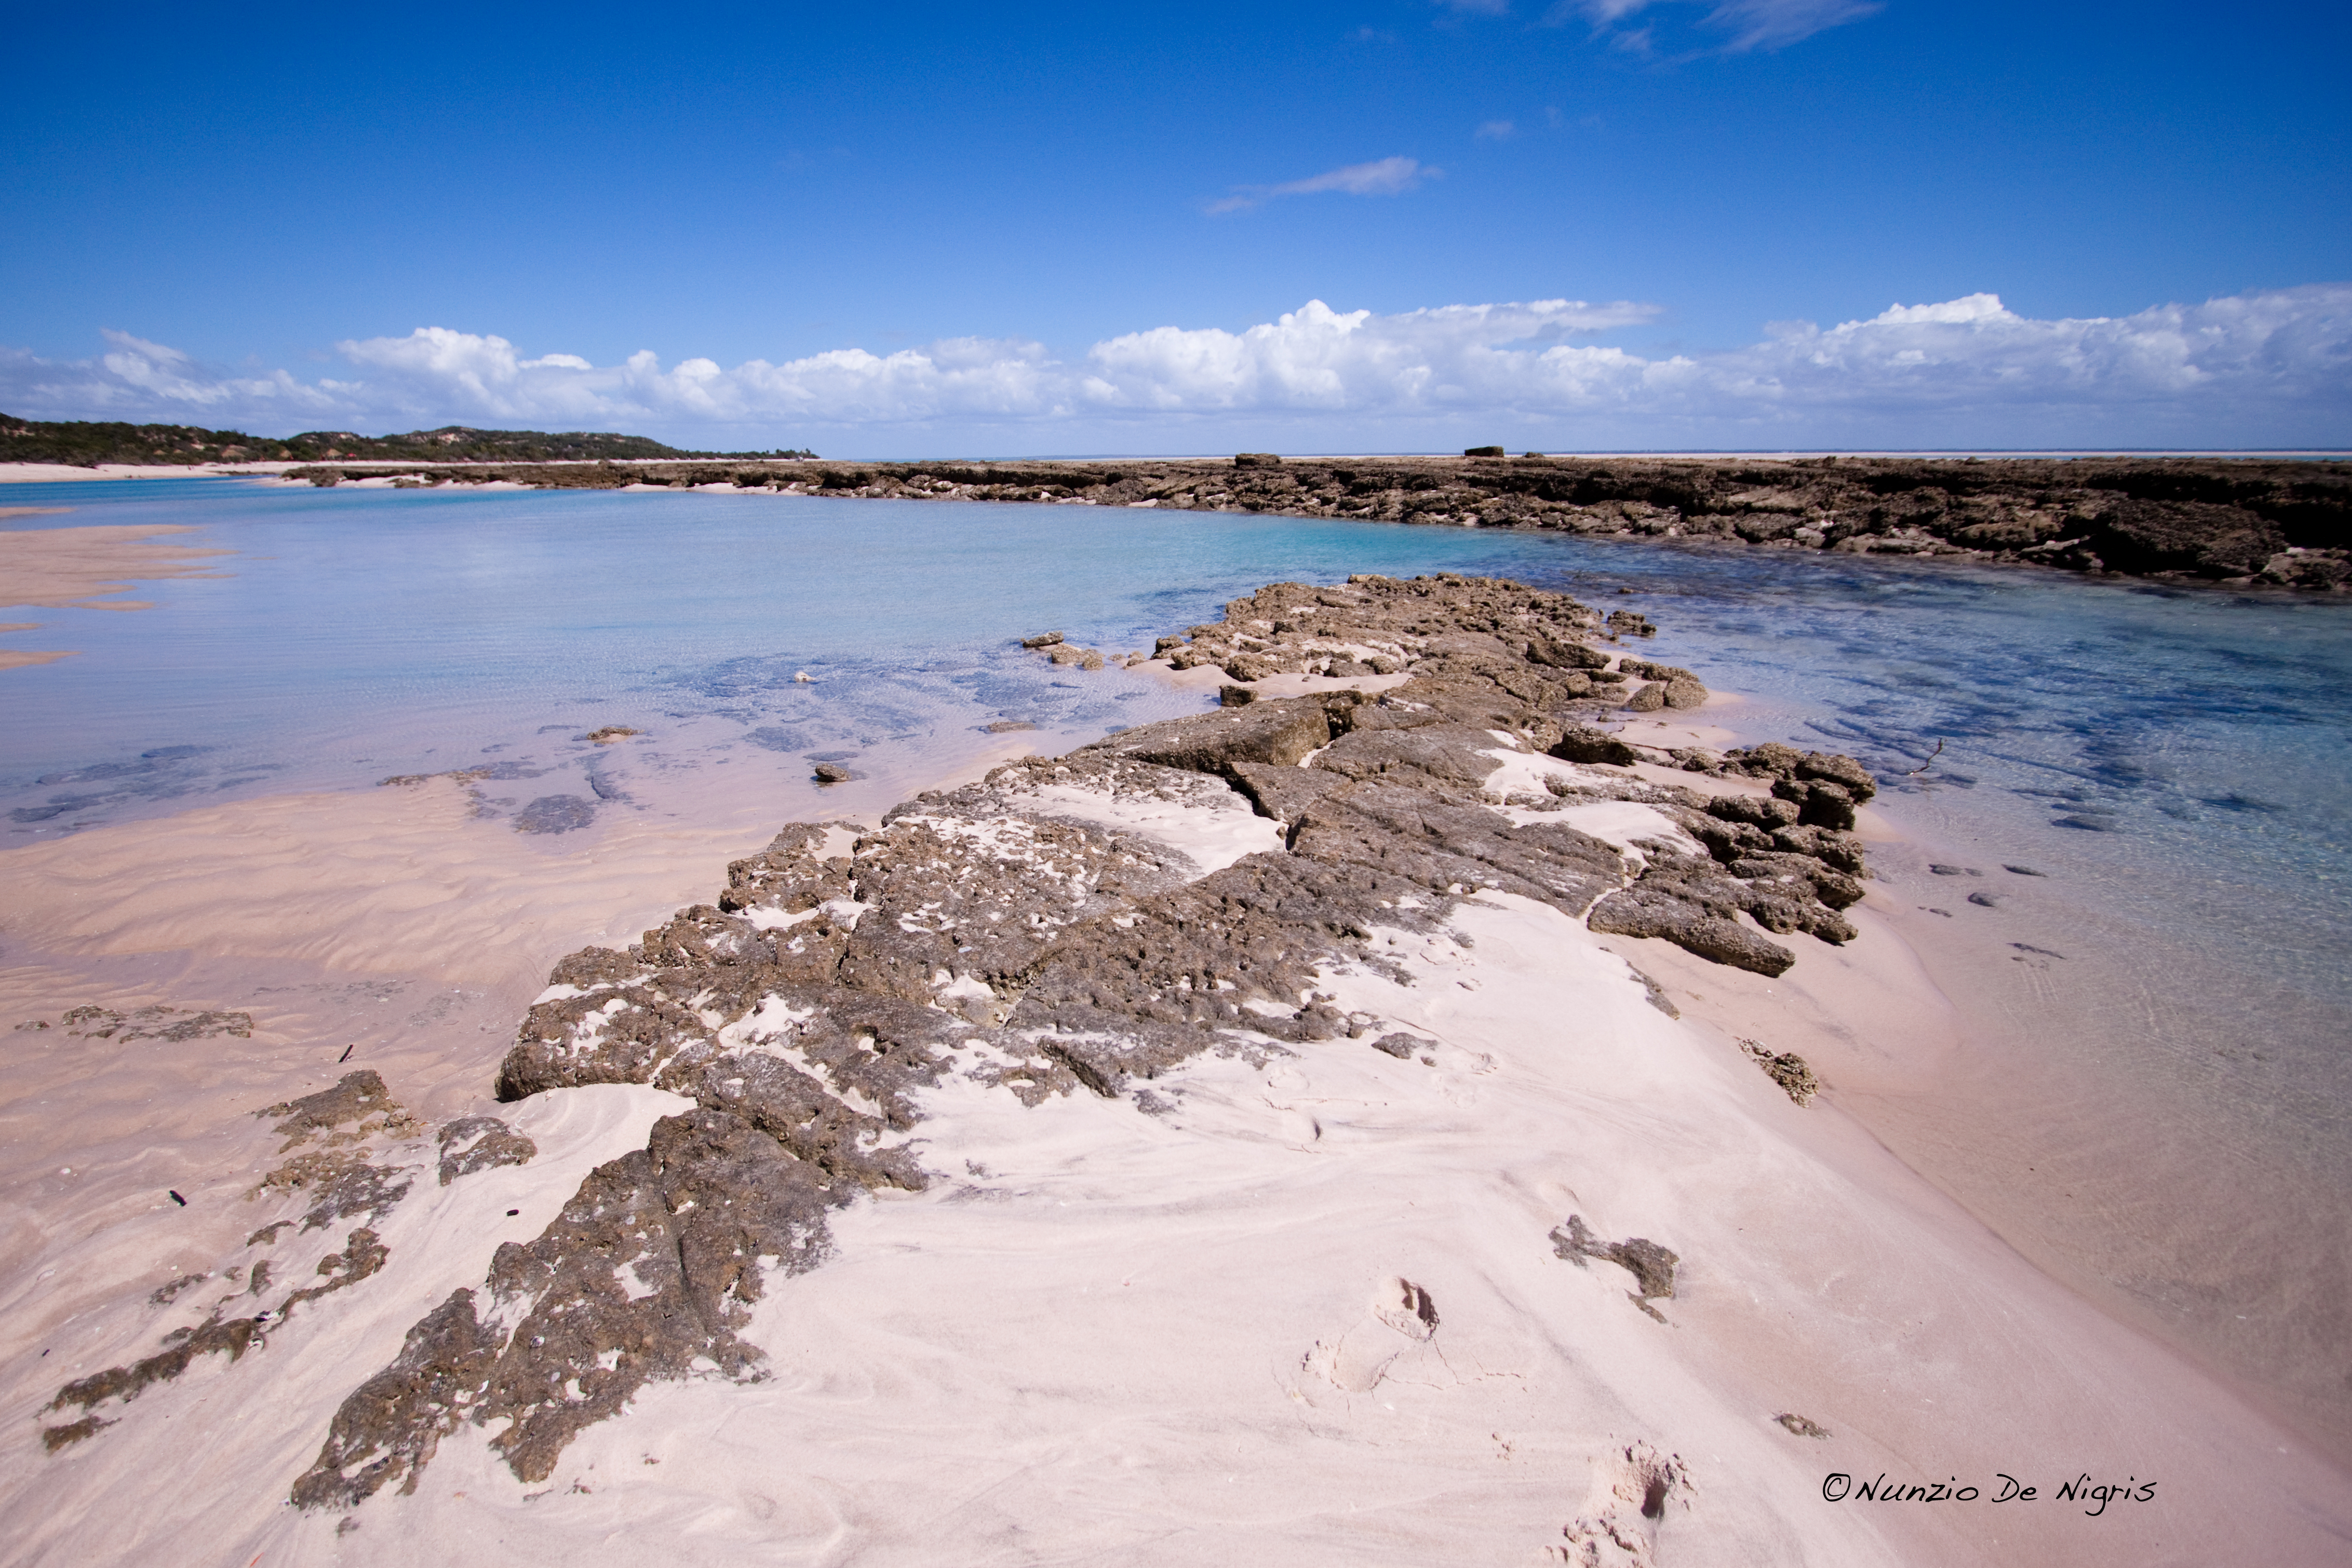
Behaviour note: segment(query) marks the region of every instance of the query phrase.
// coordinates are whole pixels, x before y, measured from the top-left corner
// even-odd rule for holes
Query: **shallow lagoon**
[[[11,673],[0,697],[10,736],[0,786],[15,841],[228,793],[364,786],[385,775],[501,761],[539,763],[587,727],[696,728],[667,766],[772,758],[779,787],[801,781],[811,754],[959,744],[991,719],[1023,719],[1067,742],[1197,705],[1145,676],[1051,671],[1009,646],[1020,632],[1053,628],[1116,653],[1216,613],[1225,599],[1269,580],[1444,570],[1502,574],[1598,598],[1625,587],[1664,629],[1654,653],[1757,700],[1730,720],[1754,735],[1853,750],[1891,780],[1945,749],[1906,790],[1916,810],[1957,810],[2012,838],[2017,856],[2147,887],[2144,917],[2243,944],[2285,986],[2352,999],[2352,602],[2086,581],[2055,574],[1755,550],[1233,515],[712,495],[320,490],[197,480],[0,486],[0,505],[71,506],[25,526],[170,521],[202,525],[228,577],[144,585],[152,612],[49,611],[18,645],[76,647],[81,656]]]
[[[1895,893],[1950,922],[1955,947],[2041,949],[2042,971],[2009,1008],[2010,1041],[1987,1060],[2024,1099],[1996,1171],[1983,1140],[1929,1172],[2047,1263],[2116,1291],[2155,1322],[2320,1419],[2343,1398],[2347,1249],[2341,1193],[2352,1185],[2352,920],[2346,873],[2352,865],[2352,604],[1885,559],[1234,515],[713,495],[325,490],[191,480],[0,487],[0,506],[71,507],[17,527],[170,521],[200,525],[228,577],[140,584],[149,612],[41,611],[15,646],[77,648],[80,656],[0,675],[0,804],[15,843],[227,797],[368,787],[387,775],[488,766],[486,808],[521,815],[538,800],[574,802],[542,824],[626,811],[754,813],[778,822],[822,809],[811,759],[921,776],[985,756],[992,720],[1034,723],[1041,751],[1201,705],[1143,673],[1054,671],[1011,641],[1049,628],[1117,653],[1216,614],[1224,600],[1269,580],[1438,571],[1504,575],[1641,609],[1664,628],[1652,653],[1749,699],[1719,719],[1748,735],[1855,752],[1890,782],[1880,804],[1895,825],[1983,874],[1940,882],[1887,861]],[[614,723],[646,731],[642,744],[607,751],[579,737]]]

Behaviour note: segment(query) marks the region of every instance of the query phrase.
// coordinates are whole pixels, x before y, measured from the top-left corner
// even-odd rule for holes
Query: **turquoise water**
[[[1998,826],[2018,855],[2089,873],[2171,868],[2169,921],[2258,946],[2288,986],[2352,999],[2352,603],[2327,597],[2182,591],[2037,573],[1712,547],[1589,542],[1544,535],[1088,507],[978,506],[700,495],[324,490],[202,479],[0,487],[0,506],[70,507],[17,528],[170,521],[205,528],[175,541],[229,549],[221,578],[138,584],[151,612],[37,611],[11,645],[79,649],[79,657],[9,672],[0,683],[0,802],[13,842],[226,796],[367,785],[386,775],[477,765],[555,766],[573,736],[599,724],[693,736],[663,761],[672,774],[730,757],[803,775],[807,758],[950,743],[1003,717],[1076,737],[1196,706],[1144,677],[1054,671],[1009,645],[1022,632],[1050,628],[1115,653],[1215,614],[1225,599],[1277,578],[1331,580],[1356,570],[1492,572],[1640,606],[1664,628],[1655,652],[1759,699],[1740,717],[1757,734],[1851,750],[1893,779],[1945,747],[1923,778],[1893,787]]]
[[[319,489],[193,480],[0,486],[0,505],[71,507],[4,526],[190,522],[230,576],[136,584],[154,610],[12,612],[42,624],[7,645],[79,650],[78,657],[0,674],[0,815],[13,844],[206,802],[299,789],[366,788],[386,775],[487,766],[502,780],[488,807],[558,831],[630,810],[691,814],[719,800],[778,822],[807,812],[812,759],[918,777],[982,752],[992,720],[1034,723],[1047,751],[1203,703],[1139,673],[1055,671],[1013,640],[1046,629],[1117,653],[1216,614],[1224,600],[1270,580],[1442,571],[1501,574],[1643,610],[1664,629],[1651,653],[1750,699],[1727,717],[1748,736],[1855,752],[1890,782],[1881,802],[1896,825],[1927,841],[1974,846],[1979,877],[1896,889],[1942,908],[1958,937],[2042,955],[2049,1004],[2017,1028],[2058,1077],[2126,1071],[2129,1114],[2068,1138],[2086,1167],[2156,1140],[2176,1147],[2178,1194],[2113,1193],[2102,1223],[2126,1240],[2094,1269],[2164,1315],[2228,1339],[2251,1291],[2278,1308],[2347,1283],[2342,1194],[2352,1182],[2352,602],[2331,597],[2188,591],[2036,572],[1697,545],[1150,510],[692,495]],[[2309,1315],[2299,1335],[2241,1346],[2240,1363],[2309,1359]],[[2182,1260],[2244,1237],[2248,1260],[2210,1277]],[[578,737],[608,723],[645,730],[641,745],[602,751]],[[2310,1371],[2322,1383],[2352,1373],[2338,1343]],[[2268,1220],[2234,1209],[2230,1186],[2261,1188]]]
[[[588,727],[620,723],[671,737],[690,720],[694,744],[666,758],[673,770],[770,754],[802,776],[806,757],[948,742],[994,718],[1021,719],[1073,738],[1199,706],[1145,677],[1055,672],[1009,646],[1018,633],[1050,629],[1118,653],[1217,612],[1223,600],[1273,576],[1477,567],[1492,554],[1480,538],[1327,524],[1300,527],[1075,507],[991,507],[716,496],[325,490],[196,480],[0,487],[0,506],[70,505],[71,511],[19,527],[183,521],[207,531],[175,540],[233,549],[226,579],[141,584],[153,612],[38,611],[39,631],[10,635],[13,646],[79,649],[80,657],[15,671],[1,695],[10,732],[0,791],[16,841],[225,795],[367,784],[381,777],[494,760],[550,762],[564,739]]]
[[[1141,677],[1053,672],[1008,646],[1020,632],[1052,628],[1117,653],[1216,613],[1224,599],[1276,578],[1333,580],[1353,570],[1496,572],[1600,598],[1627,585],[1664,631],[1656,653],[1765,701],[1743,716],[1761,732],[1852,750],[1891,777],[1946,747],[1913,792],[1965,793],[2031,857],[2190,868],[2171,893],[2192,918],[2229,920],[2282,960],[2295,986],[2342,987],[2352,935],[2344,879],[2352,851],[2352,602],[2088,582],[2055,574],[1458,529],[1068,507],[993,507],[700,495],[322,490],[191,480],[0,486],[0,506],[69,506],[18,528],[173,520],[206,529],[176,541],[227,549],[223,579],[142,583],[152,612],[40,611],[13,646],[77,648],[79,656],[5,676],[0,800],[14,841],[224,795],[367,784],[387,774],[544,755],[584,727],[707,721],[677,768],[724,751],[789,758],[959,736],[998,717],[1086,735],[1190,705]]]

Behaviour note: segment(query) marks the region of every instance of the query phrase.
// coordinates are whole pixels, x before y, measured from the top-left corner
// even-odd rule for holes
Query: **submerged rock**
[[[69,1009],[53,1024],[37,1019],[17,1025],[18,1030],[39,1030],[57,1026],[71,1036],[125,1042],[146,1040],[177,1043],[220,1036],[249,1038],[255,1024],[249,1012],[179,1009],[157,1004],[125,1010],[89,1005]]]
[[[536,798],[517,813],[514,824],[518,831],[546,834],[561,833],[586,827],[593,821],[596,808],[595,801],[579,796],[562,795]]]

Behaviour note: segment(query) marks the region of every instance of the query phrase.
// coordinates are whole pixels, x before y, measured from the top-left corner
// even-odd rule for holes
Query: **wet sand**
[[[203,563],[235,552],[149,542],[163,536],[199,531],[192,526],[162,524],[0,530],[0,607],[54,607],[131,611],[152,608],[152,602],[110,597],[129,591],[133,580],[222,576]],[[71,656],[70,651],[0,650],[0,670],[47,663]],[[9,517],[67,511],[71,508],[0,508],[0,522]],[[0,627],[0,633],[37,630],[39,622],[16,622]]]
[[[2211,1097],[2149,1058],[2149,1005],[2179,983],[2145,973],[2163,954],[2133,952],[2130,931],[2065,883],[2011,873],[1986,846],[1899,838],[1883,818],[1874,824],[1871,908],[1890,936],[1915,955],[1927,1006],[1855,1014],[1857,997],[1844,983],[1825,990],[1797,973],[1771,997],[1761,984],[1666,952],[1657,968],[1687,1011],[1755,1032],[1803,1031],[1825,1040],[1822,1071],[1835,1099],[1914,1169],[1963,1204],[2036,1266],[2115,1318],[2162,1339],[2279,1416],[2338,1465],[2352,1462],[2352,1405],[2346,1400],[2345,1345],[2352,1341],[2352,1308],[2337,1287],[2348,1270],[2340,1214],[2324,1202],[2316,1211],[2287,1196],[2339,1191],[2318,1152],[2301,1147],[2283,1123],[2231,1125]],[[2261,1072],[2264,1033],[2257,1012],[2211,1019],[2213,1070]],[[1999,902],[1999,915],[1967,901],[1972,892]],[[2057,1036],[2074,1043],[2063,1055],[2044,1044]]]

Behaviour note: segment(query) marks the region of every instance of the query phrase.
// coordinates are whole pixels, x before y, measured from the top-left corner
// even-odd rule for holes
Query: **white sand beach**
[[[1374,929],[1381,963],[1317,976],[1336,1008],[1426,1043],[1402,1057],[1348,1038],[1304,1047],[1244,1040],[1152,1079],[1153,1104],[1077,1091],[1024,1103],[971,1062],[926,1092],[908,1147],[935,1179],[920,1193],[880,1188],[839,1212],[823,1266],[769,1286],[742,1335],[767,1354],[763,1377],[653,1383],[529,1484],[461,1425],[406,1494],[390,1487],[341,1515],[285,1506],[340,1400],[395,1355],[418,1316],[553,1218],[583,1177],[688,1102],[648,1086],[562,1087],[503,1107],[489,1097],[497,1063],[556,958],[585,944],[618,945],[718,890],[765,832],[618,822],[549,843],[470,816],[457,782],[218,806],[0,852],[0,1002],[16,1023],[5,1063],[5,1508],[25,1524],[8,1560],[406,1563],[428,1558],[672,1563],[2180,1563],[2328,1561],[2352,1531],[2347,1477],[2209,1375],[2049,1277],[1887,1151],[1870,1124],[1958,1050],[1953,1014],[1879,883],[1849,913],[1860,935],[1772,979],[1706,963],[1662,941],[1601,935],[1548,904],[1498,891],[1466,898],[1444,930]],[[257,1112],[367,1066],[419,1121],[368,1145],[420,1174],[375,1229],[390,1257],[374,1277],[309,1304],[238,1359],[215,1354],[123,1404],[89,1439],[43,1452],[43,1407],[65,1381],[144,1354],[239,1291],[254,1229],[308,1201],[254,1188],[281,1149]],[[1281,841],[1232,793],[1139,802],[1076,781],[1035,795],[1038,820],[1112,825],[1207,874]],[[251,1034],[178,1041],[77,1034],[60,1020],[86,1006],[248,1011]],[[435,1185],[428,1123],[496,1113],[537,1145],[532,1160]],[[1676,1255],[1671,1294],[1642,1298],[1633,1267],[1552,1245],[1572,1216],[1601,1244],[1641,1238]],[[1570,806],[1577,827],[1626,847],[1674,829],[1647,806]],[[1753,1063],[1742,1040],[1804,1056],[1831,1088],[1801,1106]],[[1497,746],[1494,792],[1591,769]],[[280,1280],[337,1264],[324,1235],[278,1247]],[[1974,1498],[1879,1503],[1842,1490],[1882,1479]],[[1705,711],[1644,721],[1720,745]],[[890,801],[843,795],[840,810],[871,822]]]

